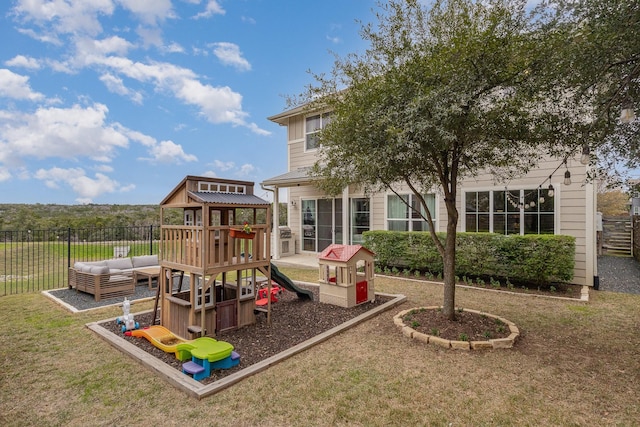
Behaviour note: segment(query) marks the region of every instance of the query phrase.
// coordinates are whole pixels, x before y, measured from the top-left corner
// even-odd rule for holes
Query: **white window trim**
[[[458,193],[461,194],[459,209],[460,229],[463,233],[466,228],[466,194],[469,192],[504,191],[505,187],[479,187],[475,188],[464,188]],[[560,220],[561,214],[560,210],[561,190],[562,183],[552,183],[554,191],[554,235],[563,234],[560,225]],[[533,188],[537,188],[539,184],[532,184],[508,186],[507,191],[516,191],[529,190]],[[490,232],[494,232],[493,197],[490,197],[489,212],[489,226]],[[524,220],[524,209],[520,209],[521,220]],[[520,235],[524,235],[524,231],[521,226]],[[548,188],[548,182],[544,184]]]
[[[433,219],[434,230],[437,232],[439,231],[438,225],[439,215],[438,215],[440,207],[439,203],[440,203],[437,191],[430,191],[425,194],[434,194],[434,212],[431,212]],[[388,192],[384,193],[384,230],[389,232],[388,223],[389,220],[388,215],[388,195],[397,195],[389,190]],[[409,190],[410,191],[398,191],[399,195],[409,194],[413,197],[415,197],[413,193]],[[406,220],[410,222],[412,221],[411,217]]]
[[[314,148],[307,148],[307,135],[320,132],[324,127],[323,119],[325,115],[331,114],[331,111],[325,111],[321,112],[309,114],[304,117],[304,136],[303,140],[304,152],[316,152],[321,146],[321,144]],[[320,128],[314,132],[307,132],[307,119],[315,116],[320,116]]]

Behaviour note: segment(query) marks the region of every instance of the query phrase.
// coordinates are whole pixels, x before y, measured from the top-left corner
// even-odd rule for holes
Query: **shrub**
[[[457,233],[456,248],[456,276],[461,277],[476,277],[497,278],[501,280],[534,283],[539,285],[555,282],[569,282],[573,277],[575,249],[575,237],[560,235],[504,235],[492,233]],[[443,267],[442,259],[428,232],[369,231],[364,233],[364,245],[376,253],[376,261],[385,270],[406,269],[425,271],[425,276],[442,277]],[[446,238],[445,233],[436,233],[441,242]]]

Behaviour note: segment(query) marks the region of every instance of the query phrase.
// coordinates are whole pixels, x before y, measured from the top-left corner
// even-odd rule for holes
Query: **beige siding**
[[[563,184],[566,167],[562,166],[556,171],[559,164],[558,159],[541,162],[538,169],[533,170],[525,176],[508,183],[508,189],[520,189],[535,188],[539,186],[548,187],[550,181],[543,182],[553,173],[551,181],[556,192],[556,233],[576,237],[576,250],[574,276],[573,283],[593,285],[594,262],[587,239],[591,236],[590,229],[595,225],[587,222],[589,209],[594,210],[593,204],[588,205],[590,198],[588,193],[594,191],[593,186],[585,183],[586,175],[586,168],[575,160],[569,162],[572,184],[568,186]],[[498,190],[503,189],[505,185],[496,184],[490,174],[482,174],[472,180],[468,180],[460,187],[457,205],[460,215],[458,231],[464,230],[464,195],[466,191],[475,191]],[[442,203],[440,211],[442,218],[446,218],[446,210]],[[443,220],[438,228],[442,231],[446,230],[446,225]]]
[[[291,141],[302,139],[304,138],[304,120],[302,116],[298,116],[289,119],[288,130],[288,140]]]
[[[574,278],[574,283],[593,286],[593,276],[597,274],[597,257],[595,253],[595,243],[594,218],[596,198],[594,185],[584,183],[586,178],[585,167],[575,159],[570,160],[568,168],[571,173],[572,184],[566,187],[563,183],[566,168],[556,159],[542,162],[525,176],[510,181],[506,186],[510,189],[534,189],[539,186],[548,187],[548,176],[553,175],[551,181],[556,191],[556,233],[569,235],[576,238],[576,252]],[[303,114],[288,119],[288,156],[289,172],[302,167],[312,166],[316,160],[317,150],[305,152],[304,124]],[[506,188],[504,183],[497,183],[491,174],[487,173],[466,180],[458,189],[458,195],[456,203],[459,212],[458,231],[465,230],[464,199],[465,191],[477,191],[500,190]],[[300,210],[302,198],[316,199],[324,196],[312,186],[296,186],[289,188],[289,200],[295,202],[297,206],[289,208],[289,223],[298,240],[297,247],[300,248]],[[386,194],[381,193],[371,196],[371,229],[386,230]],[[436,230],[446,232],[447,220],[447,212],[441,192],[436,191]],[[350,189],[349,198],[364,197],[360,191]],[[399,186],[403,193],[408,192],[407,188]]]

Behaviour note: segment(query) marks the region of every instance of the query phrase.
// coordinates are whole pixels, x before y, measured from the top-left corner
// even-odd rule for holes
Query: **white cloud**
[[[255,170],[255,166],[251,164],[243,164],[240,168],[239,172],[238,173],[239,176],[248,176],[252,174]]]
[[[100,172],[109,173],[114,171],[114,168],[111,166],[107,164],[99,164],[94,167],[95,170]]]
[[[194,18],[196,19],[203,18],[207,18],[215,14],[223,15],[227,12],[220,6],[217,0],[208,0],[205,10],[202,12],[197,14]]]
[[[251,24],[256,24],[256,20],[254,18],[246,16],[242,16],[241,18],[242,22],[248,23]]]
[[[143,98],[142,94],[139,92],[131,90],[124,85],[123,80],[111,74],[107,73],[100,76],[100,79],[105,85],[109,91],[117,94],[125,96],[131,99],[134,103],[138,104],[142,104]]]
[[[131,140],[139,143],[148,148],[148,152],[151,157],[141,158],[141,160],[146,160],[151,162],[180,164],[186,162],[197,161],[197,157],[194,155],[185,153],[182,146],[171,141],[161,141],[159,144],[156,139],[137,131],[132,130],[119,126],[119,127]]]
[[[251,70],[251,64],[243,57],[237,44],[226,42],[213,43],[214,49],[213,51],[216,56],[223,64],[232,66],[241,71],[246,71]]]
[[[109,162],[115,155],[116,149],[128,147],[128,138],[114,126],[106,123],[107,107],[101,104],[94,104],[93,106],[83,107],[76,105],[70,108],[40,108],[33,113],[24,113],[4,112],[0,117],[0,164],[21,163],[23,159],[28,157],[40,159],[53,158],[75,159],[85,157],[101,162]]]
[[[171,0],[116,0],[120,5],[131,12],[148,25],[155,25],[167,19],[175,18],[175,14],[172,7]]]
[[[34,58],[21,55],[18,55],[13,58],[9,60],[5,61],[5,65],[14,67],[18,67],[36,70],[41,68],[40,62]]]
[[[182,164],[180,163],[184,162],[198,161],[196,155],[186,154],[183,149],[182,146],[171,141],[162,141],[150,149],[150,153],[154,156],[150,160],[153,162]]]
[[[215,124],[228,123],[249,128],[253,132],[260,135],[269,135],[269,132],[260,128],[255,124],[246,122],[247,113],[242,110],[242,96],[227,86],[218,87],[202,84],[191,70],[164,62],[156,62],[148,64],[133,61],[127,58],[110,56],[108,57],[95,57],[90,59],[97,65],[106,66],[119,73],[142,82],[153,83],[158,91],[168,91],[186,104],[196,106],[200,109],[200,113],[210,122]]]
[[[173,42],[163,48],[164,51],[170,53],[184,53],[185,49],[179,44],[175,42]]]
[[[122,188],[118,182],[101,173],[96,173],[94,177],[89,177],[82,168],[72,168],[66,169],[54,167],[49,169],[39,169],[35,174],[35,178],[44,181],[49,188],[60,188],[61,184],[71,187],[75,193],[79,196],[76,200],[81,203],[91,203],[93,199],[105,193],[112,193],[118,191]],[[130,189],[130,186],[125,187]]]
[[[44,95],[32,90],[29,84],[29,77],[17,74],[7,69],[0,69],[0,97],[4,97],[21,100],[25,100],[38,101],[44,99]]]
[[[143,42],[143,47],[148,49],[149,47],[153,46],[161,48],[164,43],[162,36],[162,31],[157,27],[137,27],[136,32],[141,38]]]
[[[213,178],[217,177],[217,174],[213,171],[207,171],[203,173],[202,176],[211,177]]]
[[[232,162],[224,162],[220,160],[214,160],[213,165],[216,168],[222,171],[226,171],[234,168],[236,163]]]
[[[126,55],[134,45],[122,37],[116,36],[105,38],[103,39],[77,38],[75,42],[76,48],[76,56],[80,57],[89,56],[103,56],[115,54],[121,56]]]
[[[11,174],[8,168],[7,168],[0,166],[0,182],[7,181],[11,178]]]
[[[34,21],[47,29],[50,25],[58,33],[71,33],[75,34],[82,33],[92,35],[97,35],[102,31],[102,27],[98,19],[98,15],[112,15],[114,8],[112,0],[77,0],[72,2],[68,1],[33,0],[18,0],[13,10],[14,13],[28,22]]]

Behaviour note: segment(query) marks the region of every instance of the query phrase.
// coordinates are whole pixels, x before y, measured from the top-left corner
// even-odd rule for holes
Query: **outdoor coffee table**
[[[153,289],[152,283],[153,279],[158,279],[160,272],[161,266],[153,266],[141,268],[134,270],[134,282],[138,282],[139,279],[143,278],[147,278],[148,282],[148,288]]]

